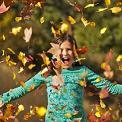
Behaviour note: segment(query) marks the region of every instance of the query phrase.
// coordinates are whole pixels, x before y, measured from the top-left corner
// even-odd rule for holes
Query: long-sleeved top
[[[48,122],[72,122],[75,120],[81,120],[82,122],[86,122],[88,121],[85,113],[83,107],[83,88],[85,88],[81,85],[80,85],[83,81],[84,83],[84,77],[86,83],[94,85],[98,88],[105,89],[103,88],[107,88],[109,92],[109,93],[116,94],[121,94],[122,92],[122,85],[118,84],[114,84],[107,80],[108,79],[103,78],[97,74],[95,73],[87,67],[85,66],[81,66],[77,67],[73,67],[72,69],[62,69],[62,70],[61,74],[58,77],[50,75],[47,77],[46,78],[41,75],[41,71],[38,73],[33,77],[27,81],[25,83],[25,87],[20,86],[20,87],[15,88],[1,95],[1,99],[3,103],[7,103],[13,100],[21,97],[26,94],[30,92],[30,87],[33,85],[35,89],[41,85],[43,83],[45,83],[47,87],[48,99],[48,103],[46,116],[45,121]]]

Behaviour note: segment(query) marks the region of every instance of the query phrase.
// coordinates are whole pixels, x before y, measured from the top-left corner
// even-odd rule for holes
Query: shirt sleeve
[[[85,71],[88,73],[86,77],[87,81],[89,82],[98,88],[102,88],[100,89],[107,88],[109,92],[109,93],[114,94],[122,94],[122,85],[120,84],[116,84],[112,83],[108,80],[104,78],[103,78],[97,74],[95,73],[91,70],[85,66]]]
[[[41,72],[38,73],[33,77],[29,79],[29,80],[25,82],[24,86],[20,86],[16,88],[12,89],[7,92],[2,94],[0,99],[4,104],[9,102],[15,99],[19,98],[28,93],[32,91],[38,87],[43,83],[45,83],[46,79],[46,78],[41,75]]]

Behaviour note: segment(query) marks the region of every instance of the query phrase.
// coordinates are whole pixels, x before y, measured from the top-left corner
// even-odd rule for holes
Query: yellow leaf
[[[100,112],[96,112],[95,115],[96,117],[100,118],[101,116]]]
[[[122,11],[122,8],[118,7],[114,7],[110,9],[112,12],[113,13],[118,13]]]
[[[24,67],[27,62],[27,60],[25,56],[25,53],[21,52],[20,52],[18,56],[18,59],[23,63]]]
[[[10,59],[10,55],[7,55],[5,59],[7,63],[8,63],[8,62]]]
[[[35,86],[36,85],[32,84],[29,89],[29,91],[30,91],[34,90]]]
[[[106,108],[106,106],[102,100],[100,100],[100,104],[101,108]]]
[[[86,28],[87,24],[88,26],[88,20],[87,20],[83,17],[82,16],[81,20]]]
[[[30,64],[28,67],[30,70],[36,66],[35,64]]]
[[[94,4],[89,4],[84,7],[85,8],[94,7]]]
[[[14,35],[18,35],[16,34],[21,31],[22,27],[14,27],[16,28],[12,28],[12,32],[10,32]]]
[[[66,113],[64,116],[67,118],[71,118],[72,116],[72,114],[70,113]]]
[[[105,0],[106,7],[107,6],[109,6],[111,4],[111,0]]]
[[[100,34],[104,34],[106,32],[107,28],[108,27],[105,27],[100,30]]]
[[[16,16],[15,21],[18,22],[22,20],[22,17],[17,17]]]
[[[87,18],[82,17],[81,20],[86,28],[86,26],[95,27],[96,23],[95,25],[95,22],[90,22],[87,20],[85,19]]]
[[[41,17],[40,19],[40,23],[43,24],[45,20],[44,17]]]
[[[15,80],[16,79],[16,75],[13,71],[13,80]]]
[[[15,54],[15,53],[11,48],[7,48],[11,53]]]
[[[70,16],[68,16],[68,19],[71,24],[75,24],[76,22],[74,18]]]
[[[94,81],[99,82],[101,81],[101,77],[99,77]]]
[[[38,3],[34,5],[37,7],[43,8],[42,7],[41,2],[36,2]]]
[[[120,71],[122,71],[122,65],[120,65],[119,68]]]
[[[109,8],[100,8],[100,10],[99,8],[97,12],[101,12],[107,10]]]
[[[50,63],[50,61],[48,57],[44,51],[42,51],[44,52],[40,54],[43,60],[44,64],[48,66]]]
[[[16,62],[10,61],[9,60],[8,65],[11,66],[16,65]]]
[[[61,32],[64,33],[68,31],[69,29],[69,25],[67,23],[63,23],[60,28]]]
[[[86,81],[81,81],[78,83],[82,86],[86,87]]]
[[[120,62],[122,59],[122,55],[119,55],[116,59],[117,62]]]
[[[43,107],[37,107],[36,110],[37,115],[40,116],[40,117],[45,116],[46,112],[47,112],[46,108],[42,106]]]
[[[56,32],[53,26],[51,28],[52,33],[55,34],[56,34]]]
[[[6,39],[5,35],[3,35],[2,38],[4,41]]]
[[[20,85],[23,87],[27,86],[26,85],[25,82],[21,81],[19,81]]]
[[[6,55],[5,54],[5,50],[2,50],[2,56]]]
[[[20,111],[24,111],[24,107],[21,103],[18,107],[19,112]]]
[[[17,72],[20,73],[24,71],[23,67],[20,67],[19,71]]]

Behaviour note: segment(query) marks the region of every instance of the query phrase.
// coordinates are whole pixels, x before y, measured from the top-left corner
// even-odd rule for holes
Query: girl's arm
[[[32,91],[38,87],[47,80],[46,79],[46,78],[41,75],[41,72],[38,73],[33,77],[27,81],[25,82],[24,86],[20,86],[16,88],[12,89],[7,92],[2,94],[0,97],[0,103],[3,104],[7,103],[15,99],[19,98],[28,93]]]
[[[107,80],[108,79],[103,78],[97,74],[95,73],[91,70],[85,66],[85,71],[88,72],[87,76],[86,77],[87,81],[94,85],[98,88],[104,89],[102,88],[107,88],[110,93],[115,94],[122,94],[122,85],[118,84],[114,84]]]

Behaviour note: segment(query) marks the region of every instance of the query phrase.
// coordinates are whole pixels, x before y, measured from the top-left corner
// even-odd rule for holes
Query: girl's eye
[[[67,51],[71,51],[72,49],[71,48],[67,48]]]

